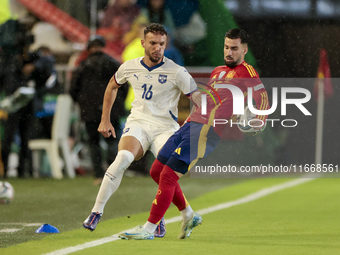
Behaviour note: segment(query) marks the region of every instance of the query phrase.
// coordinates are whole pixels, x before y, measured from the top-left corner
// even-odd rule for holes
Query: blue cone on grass
[[[59,233],[59,230],[55,227],[49,224],[44,224],[38,228],[35,232],[36,233]]]

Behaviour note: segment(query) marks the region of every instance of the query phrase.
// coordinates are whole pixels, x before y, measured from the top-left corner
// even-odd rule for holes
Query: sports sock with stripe
[[[126,150],[122,150],[118,152],[118,153],[113,163],[109,167],[106,172],[104,177],[99,191],[96,200],[95,204],[91,212],[96,212],[103,213],[105,205],[111,196],[118,188],[121,182],[124,172],[130,165],[134,160],[134,155],[130,151]]]
[[[169,207],[173,199],[176,187],[179,178],[175,172],[169,167],[165,165],[160,175],[159,187],[155,198],[152,205],[149,218],[148,217],[148,222],[155,224],[159,222],[162,218]]]
[[[172,201],[174,204],[179,210],[180,211],[184,210],[186,207],[190,206],[185,197],[178,182],[176,184],[174,196]],[[157,159],[156,158],[150,170],[150,175],[157,184],[159,184],[159,182],[160,176],[164,166],[164,164],[162,163]]]

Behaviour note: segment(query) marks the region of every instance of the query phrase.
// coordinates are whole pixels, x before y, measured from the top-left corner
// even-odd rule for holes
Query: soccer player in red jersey
[[[141,240],[154,239],[154,232],[158,223],[164,215],[172,201],[176,201],[176,207],[189,209],[192,213],[183,221],[179,239],[184,239],[189,236],[194,228],[202,223],[202,217],[198,214],[193,212],[191,208],[187,203],[180,189],[178,182],[179,178],[185,174],[196,164],[198,160],[210,154],[216,147],[222,136],[222,132],[226,125],[214,125],[214,119],[221,119],[231,120],[235,115],[233,115],[233,96],[230,90],[226,88],[215,88],[216,84],[227,84],[234,85],[243,92],[244,101],[247,99],[248,87],[252,88],[252,94],[258,110],[265,110],[269,109],[268,95],[255,69],[244,61],[244,57],[248,50],[249,35],[243,30],[237,29],[231,29],[225,34],[224,51],[224,56],[225,66],[220,66],[214,69],[211,75],[209,83],[205,88],[214,98],[207,96],[206,114],[202,114],[202,109],[199,107],[195,107],[193,112],[184,125],[173,135],[167,141],[159,153],[151,168],[150,173],[152,177],[159,185],[157,193],[152,205],[148,220],[143,226],[139,226],[129,232],[120,233],[119,237],[123,239],[130,239]],[[256,129],[261,130],[267,118],[267,115],[258,115],[249,123]],[[178,205],[182,203],[182,207]]]

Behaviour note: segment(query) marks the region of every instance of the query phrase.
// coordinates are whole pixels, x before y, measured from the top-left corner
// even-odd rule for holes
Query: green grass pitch
[[[134,241],[118,240],[71,253],[72,254],[260,254],[340,254],[340,228],[339,203],[340,187],[338,179],[317,179],[306,183],[279,191],[249,202],[203,215],[203,224],[195,229],[190,238],[183,240],[176,239],[179,232],[180,226],[178,222],[167,224],[167,233],[164,238],[145,241]],[[50,180],[32,180],[31,182],[43,183],[49,182],[49,186],[58,185],[64,185],[72,192],[85,192],[81,185],[87,184],[88,193],[95,193],[81,202],[69,200],[69,195],[60,191],[46,188],[45,194],[41,194],[40,200],[55,196],[60,198],[51,198],[51,202],[41,209],[41,214],[34,213],[29,218],[29,212],[25,212],[24,222],[41,222],[53,224],[61,230],[61,234],[32,234],[36,228],[26,227],[22,230],[11,234],[0,233],[1,247],[0,254],[44,254],[65,248],[104,238],[144,223],[147,218],[156,187],[151,184],[153,180],[146,178],[131,178],[124,181],[119,196],[125,196],[121,204],[124,208],[114,208],[111,199],[102,220],[94,233],[80,228],[81,223],[86,217],[91,207],[98,188],[91,186],[91,179],[75,180],[64,180],[57,182]],[[217,180],[187,178],[181,181],[193,208],[197,210],[213,206],[225,202],[236,200],[267,187],[290,181],[286,179],[269,179],[237,180],[215,179]],[[21,207],[24,212],[24,203],[27,208],[31,208],[31,204],[22,202],[16,206],[17,197],[15,201],[7,207],[0,206],[0,230],[9,226],[4,224],[4,215],[9,217],[7,223],[17,220],[15,215],[11,215],[11,210]],[[64,213],[68,207],[77,212],[63,215],[67,222],[74,222],[69,228],[58,220],[53,222],[52,218]],[[12,237],[21,233],[28,238],[15,245],[7,245],[3,243],[16,244]],[[179,215],[176,209],[172,206],[166,214],[166,219]],[[143,199],[127,191],[144,188],[142,195]],[[55,214],[51,212],[54,205],[64,201],[63,208],[54,208]],[[19,187],[20,181],[13,181],[17,193],[22,192]],[[37,198],[30,203],[39,204],[39,199]],[[44,218],[52,221],[45,222]]]

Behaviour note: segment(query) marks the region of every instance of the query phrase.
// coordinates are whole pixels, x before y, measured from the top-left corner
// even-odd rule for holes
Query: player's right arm
[[[101,122],[98,128],[98,130],[104,137],[108,137],[112,134],[113,137],[117,137],[116,136],[114,128],[111,123],[110,119],[112,106],[115,101],[117,94],[118,89],[120,86],[116,83],[115,78],[113,75],[107,86],[104,94],[103,105],[101,120]]]
[[[126,63],[130,62],[128,61],[127,61],[120,66],[117,71],[111,78],[107,86],[104,94],[102,114],[101,118],[101,122],[98,128],[98,130],[104,137],[108,137],[112,134],[113,137],[117,137],[116,136],[114,128],[111,123],[110,119],[112,107],[115,101],[119,87],[127,82],[126,77],[125,69]]]

